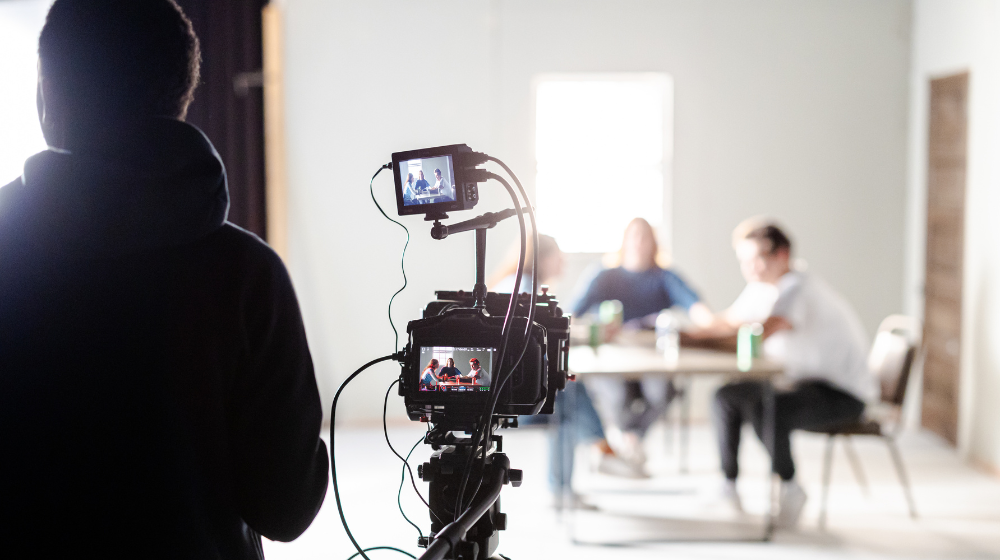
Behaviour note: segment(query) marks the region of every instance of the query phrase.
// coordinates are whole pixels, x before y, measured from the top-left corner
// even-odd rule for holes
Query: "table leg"
[[[680,449],[679,450],[679,469],[681,474],[685,474],[689,473],[688,464],[690,413],[690,400],[691,376],[683,376],[683,385],[680,390],[679,396],[681,400],[680,405],[679,438]]]
[[[777,501],[775,495],[775,482],[773,450],[776,439],[776,411],[774,387],[770,380],[765,380],[764,385],[763,397],[764,419],[764,435],[769,441],[765,442],[765,446],[771,453],[771,468],[768,474],[768,509],[766,515],[765,531],[763,538],[765,542],[770,541],[773,535],[776,512],[775,508]]]

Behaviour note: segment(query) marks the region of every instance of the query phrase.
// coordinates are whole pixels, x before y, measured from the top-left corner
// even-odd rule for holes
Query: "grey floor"
[[[767,506],[767,458],[749,432],[740,453],[743,470],[739,484],[747,514],[738,516],[721,505],[716,498],[720,481],[713,441],[707,425],[692,428],[689,474],[678,473],[677,438],[668,447],[667,433],[661,426],[646,438],[653,478],[636,482],[598,475],[581,468],[574,484],[600,509],[571,515],[553,510],[546,483],[546,435],[543,429],[507,430],[503,446],[515,467],[525,471],[525,483],[519,488],[506,487],[501,502],[510,522],[497,551],[514,559],[571,558],[582,560],[594,558],[769,558],[852,558],[875,559],[922,558],[1000,558],[1000,480],[965,465],[952,449],[930,434],[906,434],[899,444],[913,483],[919,519],[911,521],[885,445],[872,438],[854,439],[868,483],[867,495],[853,475],[841,446],[836,447],[827,530],[818,529],[823,438],[810,434],[796,434],[793,444],[798,464],[798,478],[810,497],[799,528],[777,532],[771,543],[752,542],[760,533],[762,515]],[[361,546],[394,545],[418,556],[417,531],[403,520],[395,504],[401,464],[388,450],[380,428],[344,428],[337,431],[338,470],[345,515]],[[331,489],[316,522],[295,543],[264,543],[268,559],[345,559],[355,551],[342,528]],[[401,499],[405,510],[424,532],[429,528],[427,513],[407,482]],[[390,427],[390,439],[404,453],[421,437],[420,424]],[[421,444],[414,453],[417,462],[425,460],[431,450]],[[404,558],[396,552],[375,551],[370,558]],[[580,460],[586,460],[586,449],[580,449]]]

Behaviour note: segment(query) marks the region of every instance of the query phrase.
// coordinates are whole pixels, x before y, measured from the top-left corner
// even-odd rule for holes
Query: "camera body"
[[[392,153],[392,166],[395,178],[397,209],[399,215],[427,214],[431,216],[440,216],[450,211],[472,209],[479,201],[478,185],[471,175],[475,165],[470,166],[468,156],[474,152],[465,143],[396,153]]]
[[[470,292],[438,291],[436,300],[428,304],[421,319],[409,322],[407,329],[409,336],[406,359],[403,364],[400,388],[409,417],[413,420],[427,419],[433,423],[445,423],[461,430],[477,421],[492,391],[496,390],[496,373],[509,371],[525,347],[523,357],[501,390],[494,413],[501,417],[552,413],[556,392],[564,388],[568,375],[569,321],[551,295],[537,296],[534,328],[526,342],[524,336],[530,296],[522,293],[517,300],[517,308],[511,322],[507,353],[502,364],[496,363],[505,311],[510,301],[510,294],[487,293],[485,309],[472,308],[473,296]],[[444,372],[448,358],[452,358],[458,372]],[[439,369],[428,377],[428,370],[436,358]],[[485,374],[474,374],[475,359]]]

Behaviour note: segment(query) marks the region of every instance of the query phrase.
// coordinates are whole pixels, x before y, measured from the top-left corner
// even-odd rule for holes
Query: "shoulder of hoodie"
[[[194,244],[204,247],[213,252],[219,252],[221,257],[237,264],[244,270],[266,270],[272,273],[277,272],[283,276],[287,276],[287,271],[281,258],[268,244],[255,234],[230,222],[226,221],[216,230]]]

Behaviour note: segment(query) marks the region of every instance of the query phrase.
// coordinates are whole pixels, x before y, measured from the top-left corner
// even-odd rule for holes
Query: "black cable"
[[[364,556],[363,552],[367,552],[377,550],[389,550],[397,552],[405,555],[411,558],[416,559],[417,557],[410,553],[400,549],[394,547],[388,546],[378,546],[366,548],[362,551],[357,552],[348,557],[347,560],[351,560],[359,555],[359,554],[367,558],[367,556]]]
[[[488,413],[484,418],[491,419],[496,408],[496,402],[507,380],[523,359],[531,338],[531,331],[535,323],[535,314],[538,291],[538,228],[535,222],[535,212],[528,200],[528,196],[514,172],[501,161],[491,156],[486,156],[492,161],[499,163],[514,178],[528,211],[528,216],[531,220],[532,236],[532,243],[531,294],[528,306],[528,315],[524,330],[524,342],[521,346],[521,352],[515,361],[508,376],[499,381],[496,393],[497,397],[491,400],[491,405]],[[486,469],[486,450],[493,436],[493,426],[492,422],[483,423],[484,435],[484,447],[481,462],[481,468]],[[493,173],[487,173],[486,176],[502,184],[509,194],[514,190],[502,177]],[[478,492],[482,482],[481,478],[471,494],[470,503]],[[515,286],[514,290],[516,294],[519,288]]]
[[[500,392],[509,378],[522,360],[530,341],[531,330],[533,329],[537,297],[537,283],[538,233],[532,206],[528,202],[526,194],[516,177],[503,162],[492,157],[488,156],[490,160],[500,163],[516,181],[521,195],[524,199],[531,221],[533,231],[532,288],[523,342],[520,353],[515,361],[507,377],[499,379],[494,393],[491,397],[489,409],[485,416],[482,426],[485,431],[483,443],[484,447],[480,466],[484,469],[486,465],[486,450],[492,437],[492,424],[491,420]],[[487,177],[501,183],[514,198],[513,189],[501,176],[491,173],[487,173]],[[481,478],[475,489],[471,492],[470,503],[478,491],[482,482]],[[519,287],[515,282],[514,295],[518,294]],[[459,511],[465,510],[462,507]],[[467,466],[471,466],[471,461]]]
[[[408,461],[409,453],[406,459],[399,455],[393,447],[388,436],[386,419],[387,413],[387,403],[392,387],[399,383],[399,379],[395,379],[389,386],[385,395],[383,411],[383,429],[386,442],[392,453],[403,462],[403,468],[400,485],[397,495],[397,504],[400,512],[405,521],[415,528],[418,532],[419,536],[423,539],[423,534],[421,528],[408,518],[402,507],[400,498],[403,485],[406,477],[407,471],[410,467]],[[425,505],[429,506],[418,491],[417,494]],[[412,470],[410,470],[411,479],[413,479],[412,474]],[[417,490],[414,480],[414,490]]]
[[[491,440],[492,416],[501,391],[507,380],[513,373],[523,356],[528,340],[526,335],[521,353],[505,377],[501,368],[505,359],[510,330],[507,325],[512,323],[512,318],[517,305],[524,265],[526,246],[526,236],[524,218],[520,202],[512,187],[502,177],[488,172],[487,177],[497,180],[504,186],[512,200],[518,217],[520,229],[520,252],[513,290],[504,325],[506,331],[502,335],[501,348],[498,354],[497,379],[490,391],[490,397],[479,424],[474,432],[472,442],[473,449],[466,461],[456,497],[454,516],[456,520],[465,509],[465,498],[466,490],[471,473],[471,466],[479,452],[480,444],[482,447],[482,463],[485,467],[487,451]],[[534,315],[534,304],[530,308],[526,334],[530,334],[531,325]],[[470,505],[475,496],[474,491],[469,498]],[[533,211],[528,204],[529,214],[533,216]],[[537,240],[537,230],[533,236]],[[476,492],[481,484],[480,479]]]
[[[407,470],[411,479],[414,491],[423,504],[427,507],[431,514],[440,521],[441,520],[430,507],[428,502],[423,497],[415,483],[415,478],[411,467],[408,462],[409,454],[405,459],[395,450],[388,437],[386,420],[387,412],[387,405],[388,397],[393,386],[400,382],[398,378],[390,384],[387,390],[384,401],[383,414],[383,426],[384,436],[387,444],[392,453],[404,463],[404,475]],[[407,518],[400,504],[400,511],[404,518],[420,532],[420,528]],[[424,440],[422,438],[417,444]]]
[[[335,421],[337,405],[341,394],[344,389],[352,380],[369,367],[381,362],[394,359],[401,359],[398,353],[381,357],[371,361],[362,366],[347,378],[341,385],[336,393],[332,404],[330,426],[330,457],[331,475],[336,503],[341,520],[345,530],[349,538],[361,556],[366,560],[370,560],[355,539],[349,527],[344,514],[340,498],[335,459]]]
[[[422,436],[411,448],[404,461],[404,466],[401,470],[401,479],[397,494],[397,505],[405,520],[415,527],[416,527],[421,538],[423,538],[423,534],[419,527],[414,524],[410,519],[406,517],[401,504],[401,493],[405,482],[407,471],[409,467],[408,461],[413,452],[424,440],[424,436]],[[412,472],[410,472],[411,480],[413,479]],[[428,506],[428,510],[433,514],[433,513]],[[423,501],[422,496],[420,501]]]
[[[410,240],[410,235],[406,226],[390,217],[386,214],[374,196],[373,185],[374,180],[382,170],[391,169],[391,163],[387,163],[381,167],[373,176],[370,182],[370,193],[373,201],[381,214],[387,219],[403,228],[406,233],[406,240],[401,257],[401,269],[404,281],[403,286],[392,295],[388,307],[388,313],[389,321],[395,336],[394,352],[399,350],[398,337],[398,332],[395,326],[392,318],[391,309],[394,298],[407,287],[408,283],[405,271],[405,256]]]
[[[496,376],[496,383],[491,387],[489,400],[471,441],[472,449],[466,461],[456,497],[454,515],[456,520],[465,509],[464,502],[465,492],[471,472],[471,465],[477,455],[481,444],[483,445],[483,462],[490,442],[483,439],[491,424],[492,412],[495,408],[505,378],[502,369],[512,324],[512,319],[516,308],[525,257],[526,245],[526,235],[524,218],[520,203],[514,191],[506,181],[502,181],[514,204],[514,208],[517,214],[520,228],[520,253],[511,298],[505,318],[501,339],[501,347],[498,353]],[[514,372],[512,368],[506,377],[510,376]],[[470,500],[474,499],[474,493]]]

